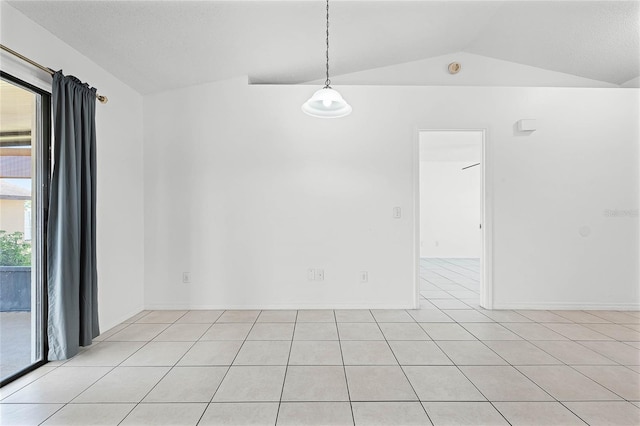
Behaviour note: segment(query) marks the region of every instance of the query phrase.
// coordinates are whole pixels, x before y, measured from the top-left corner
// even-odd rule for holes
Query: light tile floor
[[[163,425],[306,425],[433,425],[640,425],[640,312],[590,311],[485,311],[478,306],[478,261],[474,259],[426,259],[422,261],[421,310],[164,311],[143,312],[100,336],[93,345],[65,363],[51,363],[0,390],[0,423],[4,425]]]

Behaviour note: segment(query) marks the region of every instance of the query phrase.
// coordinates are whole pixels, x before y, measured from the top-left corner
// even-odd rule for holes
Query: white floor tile
[[[483,342],[475,341],[438,341],[437,344],[456,365],[504,365],[508,363],[486,346]]]
[[[588,324],[587,327],[595,331],[614,339],[621,341],[640,341],[640,332],[636,331],[624,326],[616,324]],[[584,340],[595,340],[593,339],[581,339]]]
[[[640,374],[622,366],[576,366],[574,368],[584,375],[588,377],[624,399],[634,401],[640,401]]]
[[[194,344],[191,342],[157,342],[153,341],[148,343],[124,361],[121,365],[125,366],[174,366],[178,361],[189,349]]]
[[[327,322],[332,323],[336,321],[335,319],[334,310],[299,310],[298,313],[297,322],[300,323],[313,322],[311,323],[320,322],[320,323]]]
[[[512,365],[545,365],[562,364],[562,361],[555,358],[546,352],[527,341],[483,341],[483,343]]]
[[[507,366],[466,366],[460,368],[469,380],[474,383],[483,395],[491,401],[547,401],[552,399],[549,395],[538,386],[513,367]]]
[[[124,419],[135,406],[135,404],[67,404],[61,409],[43,423],[43,426],[87,426],[98,425],[102,426],[111,425],[116,426]]]
[[[232,366],[229,370],[218,390],[214,396],[213,402],[263,402],[280,401],[283,385],[285,373],[285,366],[279,366],[257,367],[255,366]]]
[[[230,310],[224,312],[217,320],[218,323],[254,323],[257,319],[260,314],[260,311],[254,310]]]
[[[396,340],[430,340],[430,338],[418,323],[413,322],[411,323],[377,323],[384,334],[384,338],[389,341]]]
[[[294,328],[295,323],[255,323],[246,340],[291,340],[293,336]]]
[[[611,392],[585,376],[568,366],[522,366],[517,369],[559,401],[604,401],[619,400],[620,398]]]
[[[640,409],[629,402],[619,401],[621,402],[569,402],[564,404],[591,426],[627,426],[640,424]]]
[[[276,323],[295,323],[297,316],[297,310],[266,310],[262,311],[258,318],[257,322]]]
[[[345,366],[346,365],[399,365],[387,342],[385,341],[340,341]]]
[[[369,310],[335,310],[336,322],[376,322]]]
[[[442,312],[449,316],[454,320],[459,323],[470,322],[493,322],[492,319],[473,309],[469,309],[465,310],[443,310]]]
[[[418,323],[427,333],[431,339],[436,340],[476,340],[475,336],[474,336],[465,329],[456,323],[422,323]]]
[[[409,426],[419,426],[430,425],[431,423],[423,408],[419,402],[354,402],[352,408],[356,425],[381,426],[394,426],[398,425]]]
[[[570,319],[563,317],[548,311],[542,310],[516,310],[515,312],[526,317],[533,321],[543,323],[549,322],[558,323],[573,323]]]
[[[299,426],[314,425],[333,426],[354,425],[349,402],[283,402],[280,407],[278,416],[277,425],[284,425]]]
[[[551,425],[574,426],[585,426],[584,422],[563,405],[557,402],[495,402],[494,405],[513,426],[530,426]]]
[[[289,366],[287,370],[282,397],[282,401],[348,401],[349,399],[346,384],[345,372],[343,366]]]
[[[188,312],[184,310],[160,310],[158,311],[152,311],[142,317],[135,322],[138,323],[167,323],[165,324],[173,323],[179,319]]]
[[[289,365],[343,365],[340,343],[337,341],[311,341],[297,340],[293,342],[290,354]]]
[[[614,364],[613,361],[573,341],[535,341],[533,344],[550,355],[567,364],[574,365],[604,364],[607,365]]]
[[[253,325],[252,323],[215,323],[198,339],[201,341],[234,340],[245,340],[249,333]]]
[[[0,400],[5,398],[26,386],[34,381],[47,374],[55,370],[56,367],[49,367],[48,364],[45,366],[43,366],[0,388]]]
[[[151,404],[143,403],[136,406],[133,411],[129,414],[121,424],[123,426],[156,426],[160,425],[167,426],[195,426],[199,420],[207,406],[205,403],[166,403],[168,404],[155,403]]]
[[[242,341],[199,341],[194,344],[178,362],[178,366],[227,366],[231,365],[243,343]]]
[[[338,335],[336,323],[330,322],[323,323],[319,322],[314,322],[304,323],[298,322],[295,327],[294,336],[294,340],[338,340]]]
[[[477,259],[421,259],[421,309],[366,310],[203,310],[143,311],[101,335],[73,359],[53,362],[0,389],[0,424],[116,424],[131,425],[160,424],[201,425],[346,424],[389,425],[431,424],[427,412],[435,425],[545,425],[604,424],[640,425],[640,313],[635,311],[582,311],[484,310],[478,302],[480,264]]]
[[[174,367],[162,379],[144,399],[144,402],[161,402],[165,403],[174,402],[209,402],[213,396],[227,371],[227,367]]]
[[[385,338],[380,330],[378,324],[374,323],[337,323],[339,339],[343,341],[348,340],[384,340]]]
[[[540,324],[534,323],[505,323],[504,326],[524,339],[533,341],[536,340],[567,340],[567,338]]]
[[[433,342],[429,341],[390,341],[389,344],[400,365],[451,365],[452,363],[445,353]]]
[[[397,400],[406,401],[417,400],[416,395],[402,370],[399,366],[346,366],[346,371],[349,391],[352,401],[393,401]]]
[[[105,339],[105,341],[118,341],[122,342],[133,341],[139,341],[146,342],[153,339],[169,326],[169,324],[157,323],[144,324],[136,323],[137,324],[132,324],[120,331]]]
[[[580,341],[578,343],[618,363],[625,365],[640,365],[640,349],[632,347],[623,343],[617,342],[591,341]]]
[[[407,311],[416,322],[425,323],[453,323],[454,321],[452,318],[439,310],[427,309],[425,310],[413,310]]]
[[[15,404],[0,404],[0,423],[3,425],[21,426],[34,425],[38,425],[64,406],[63,404],[30,404],[19,403]]]
[[[480,340],[521,340],[523,339],[500,324],[494,323],[483,323],[479,322],[477,323],[460,323],[460,325]]]
[[[194,310],[188,312],[177,320],[176,323],[203,323],[212,324],[222,315],[224,311],[220,310]]]
[[[482,401],[487,400],[468,379],[464,376],[458,368],[454,366],[408,366],[403,368],[410,382],[421,401]]]
[[[11,395],[2,401],[4,403],[68,403],[74,398],[111,370],[111,367],[60,367],[29,384]]]
[[[489,402],[422,402],[430,418],[435,426],[446,426],[450,425],[471,426],[475,425],[480,426],[508,426],[509,424],[497,410]]]
[[[276,421],[276,417],[278,413],[279,403],[211,403],[208,407],[198,425],[203,426],[273,426]]]
[[[167,328],[164,331],[154,338],[154,341],[181,341],[196,342],[211,326],[211,324],[201,324],[197,323],[193,324],[187,323],[177,323],[171,325]]]
[[[291,341],[245,341],[235,359],[234,365],[287,365],[291,345]]]
[[[117,367],[111,371],[72,401],[75,403],[136,403],[141,401],[145,396],[162,378],[169,371],[169,367]]]
[[[612,340],[611,338],[603,334],[597,332],[581,324],[553,323],[546,323],[545,326],[562,335],[572,340]]]
[[[404,310],[393,310],[372,310],[371,312],[377,322],[414,322],[415,320]]]

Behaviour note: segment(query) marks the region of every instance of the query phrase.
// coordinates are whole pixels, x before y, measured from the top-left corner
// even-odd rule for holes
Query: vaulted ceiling
[[[325,4],[322,0],[283,1],[9,1],[11,5],[141,93],[150,93],[246,75],[255,83],[295,84],[322,78],[324,74]],[[331,0],[331,73],[338,75],[418,60],[461,51],[620,85],[640,75],[639,3],[634,1],[357,1]]]

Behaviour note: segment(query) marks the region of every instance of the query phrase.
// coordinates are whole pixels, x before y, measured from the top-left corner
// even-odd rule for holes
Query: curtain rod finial
[[[97,98],[102,104],[106,104],[108,102],[108,98],[106,96],[102,95],[98,95]]]

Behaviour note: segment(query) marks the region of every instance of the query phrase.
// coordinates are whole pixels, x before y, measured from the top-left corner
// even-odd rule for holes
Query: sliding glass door
[[[45,362],[46,356],[46,263],[45,247],[47,191],[50,173],[50,94],[2,72],[0,78],[0,383],[5,384]]]

